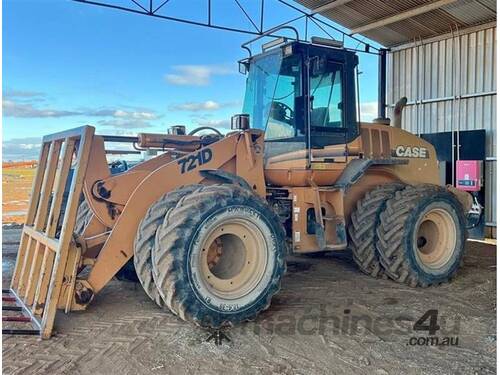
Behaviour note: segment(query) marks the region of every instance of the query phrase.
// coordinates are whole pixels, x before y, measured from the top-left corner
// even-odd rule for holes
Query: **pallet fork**
[[[43,339],[51,336],[57,308],[64,308],[67,313],[72,306],[77,269],[80,261],[81,251],[73,239],[73,231],[84,178],[89,158],[94,131],[93,127],[85,126],[43,137],[38,167],[32,188],[30,204],[22,234],[10,290],[2,290],[9,294],[2,298],[3,302],[14,302],[15,306],[3,306],[3,311],[10,310],[21,311],[25,315],[18,317],[5,317],[4,321],[14,321],[31,322],[36,329],[30,330],[3,329],[2,334],[39,334]],[[66,185],[70,186],[68,198],[64,199]]]

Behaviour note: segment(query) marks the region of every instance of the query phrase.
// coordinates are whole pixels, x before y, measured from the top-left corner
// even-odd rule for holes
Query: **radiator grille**
[[[391,156],[390,147],[390,142],[389,131],[385,130],[375,129],[371,129],[363,128],[361,132],[361,136],[363,147],[363,151],[366,157],[373,158],[387,158]]]

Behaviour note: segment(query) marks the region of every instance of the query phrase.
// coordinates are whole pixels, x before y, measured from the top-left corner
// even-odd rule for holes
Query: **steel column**
[[[379,83],[378,90],[378,118],[382,119],[386,117],[386,87],[387,65],[387,49],[379,49],[379,80],[378,85]]]

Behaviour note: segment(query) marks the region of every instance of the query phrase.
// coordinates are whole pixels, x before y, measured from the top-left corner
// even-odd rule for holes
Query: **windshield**
[[[281,49],[264,56],[252,59],[246,85],[246,91],[243,109],[243,113],[250,114],[250,127],[265,130],[265,139],[280,139],[296,137],[304,134],[304,122],[301,115],[303,103],[300,99],[302,94],[302,84],[300,56],[294,55],[282,59]]]

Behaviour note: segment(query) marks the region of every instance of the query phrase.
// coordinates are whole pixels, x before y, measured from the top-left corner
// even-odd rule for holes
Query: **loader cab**
[[[352,52],[344,49],[296,41],[288,43],[242,61],[247,72],[246,93],[242,112],[249,115],[251,127],[265,130],[265,141],[274,144],[266,146],[266,149],[289,151],[306,148],[322,148],[327,145],[344,144],[356,138],[359,133],[357,115],[355,73],[359,58]]]

